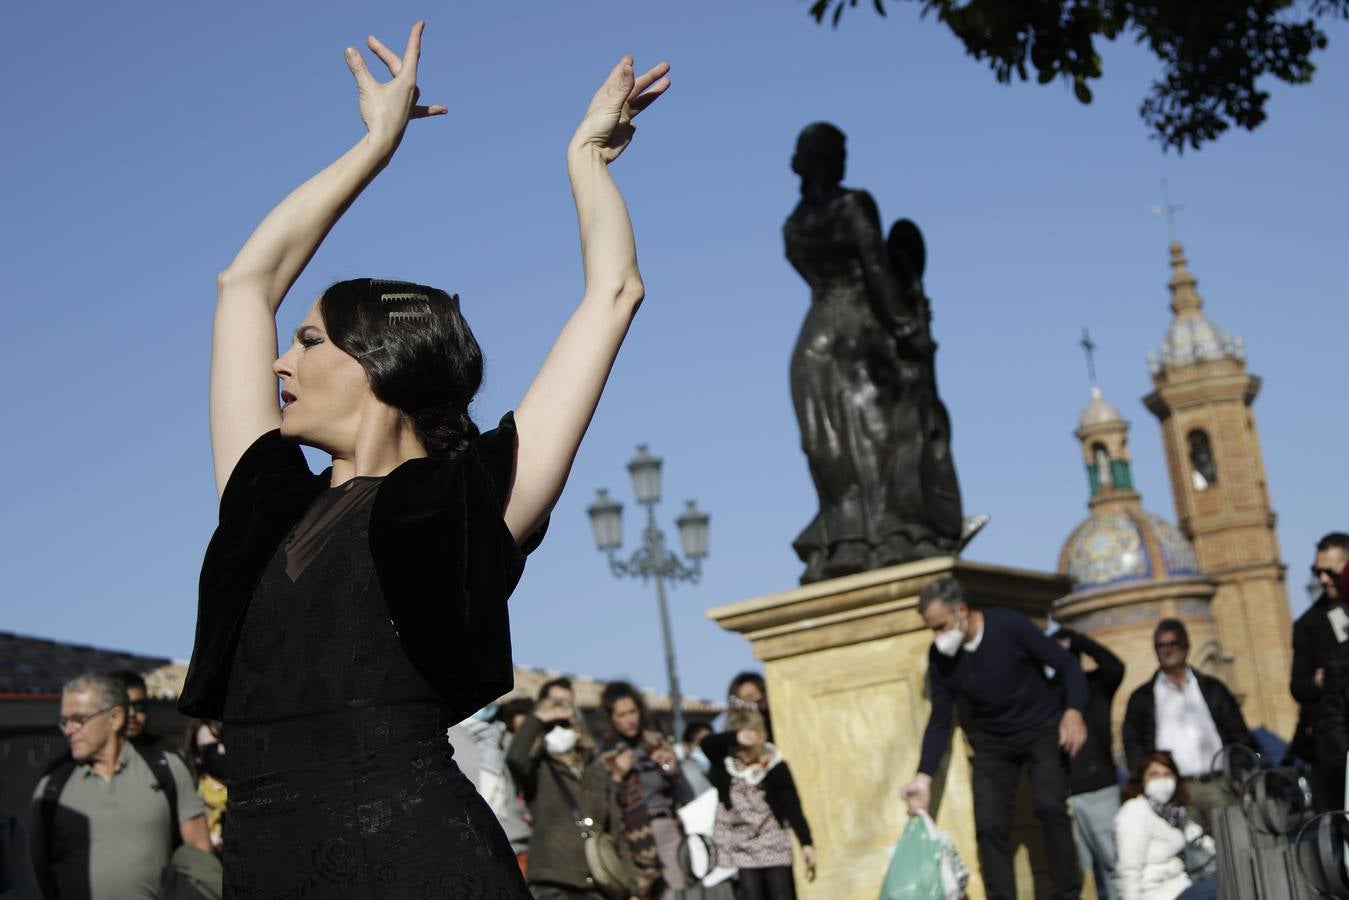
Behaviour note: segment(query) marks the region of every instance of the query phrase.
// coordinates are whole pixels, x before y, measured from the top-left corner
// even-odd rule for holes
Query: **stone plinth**
[[[791,765],[814,836],[819,859],[818,877],[812,884],[800,879],[796,889],[803,898],[875,900],[888,862],[886,848],[895,844],[907,820],[900,791],[916,771],[929,705],[924,683],[931,635],[915,609],[922,586],[943,575],[955,575],[974,606],[1013,608],[1042,623],[1054,600],[1067,594],[1071,583],[1063,576],[975,563],[947,556],[850,576],[711,609],[707,615],[724,628],[744,635],[765,667],[776,741]],[[968,895],[973,900],[986,897],[978,872],[970,778],[970,752],[963,733],[957,728],[947,760],[934,781],[934,811],[939,826],[950,832],[973,873]],[[1047,897],[1047,884],[1031,875],[1030,848],[1039,846],[1039,827],[1028,814],[1021,814],[1015,832],[1020,897]]]

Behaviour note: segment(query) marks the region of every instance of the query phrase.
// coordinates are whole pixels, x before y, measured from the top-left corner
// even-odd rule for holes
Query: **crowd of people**
[[[963,723],[973,752],[972,785],[979,864],[988,896],[994,900],[1016,898],[1010,831],[1021,770],[1029,774],[1033,809],[1042,829],[1054,899],[1080,897],[1083,873],[1090,873],[1102,900],[1199,900],[1216,896],[1217,849],[1213,837],[1218,811],[1238,802],[1228,769],[1275,763],[1302,770],[1311,808],[1317,812],[1344,809],[1346,756],[1349,752],[1349,534],[1333,532],[1318,541],[1312,572],[1320,596],[1294,625],[1290,691],[1301,707],[1297,731],[1282,760],[1264,760],[1235,696],[1223,681],[1190,666],[1190,637],[1184,621],[1163,618],[1153,630],[1157,669],[1129,695],[1119,736],[1123,757],[1116,758],[1111,723],[1111,705],[1126,676],[1124,662],[1103,644],[1065,627],[1048,637],[1022,615],[1003,609],[974,609],[953,578],[927,584],[919,599],[919,612],[934,634],[928,673],[933,708],[922,741],[918,773],[902,791],[911,814],[930,807],[933,782],[950,739],[957,699],[965,702],[969,715]]]
[[[971,605],[956,579],[940,578],[923,589],[918,610],[935,637],[928,659],[932,711],[922,739],[918,773],[902,792],[911,814],[928,808],[961,701],[969,713],[962,723],[973,752],[972,786],[980,869],[989,898],[1015,898],[1011,835],[1016,789],[1023,769],[1029,774],[1033,810],[1042,827],[1054,898],[1080,897],[1083,872],[1091,873],[1101,900],[1200,900],[1216,896],[1214,822],[1217,812],[1238,799],[1214,765],[1235,746],[1258,750],[1236,698],[1222,681],[1191,667],[1189,630],[1179,619],[1160,620],[1153,632],[1158,669],[1129,695],[1121,731],[1122,759],[1113,750],[1110,709],[1127,673],[1120,658],[1090,636],[1063,627],[1048,636],[1019,612]],[[723,722],[696,721],[673,737],[652,717],[643,694],[625,680],[606,684],[597,710],[581,710],[568,677],[553,678],[533,696],[508,696],[449,729],[446,743],[502,828],[533,897],[544,899],[623,897],[647,900],[793,898],[793,837],[805,877],[813,878],[816,859],[809,823],[789,766],[772,740],[771,712],[763,676],[743,671],[730,682]],[[71,752],[52,764],[35,789],[27,831],[32,880],[7,863],[13,897],[219,897],[229,804],[229,758],[220,722],[194,719],[177,739],[151,729],[145,680],[136,672],[82,674],[64,687],[59,722]],[[1304,762],[1316,810],[1342,808],[1345,758],[1349,745],[1349,534],[1331,533],[1318,544],[1313,570],[1322,594],[1295,626],[1292,690],[1302,704],[1301,721],[1284,764]],[[353,881],[367,877],[336,853],[315,863]],[[684,814],[702,796],[715,797],[715,815],[702,826]]]
[[[763,676],[748,671],[735,676],[728,691],[728,716],[720,731],[704,720],[690,723],[673,742],[650,716],[644,695],[627,681],[609,681],[592,716],[578,707],[571,681],[564,676],[547,681],[534,697],[512,696],[448,730],[447,743],[504,830],[534,897],[546,900],[597,898],[768,900],[793,897],[792,834],[801,845],[804,864],[813,875],[815,860],[808,822],[789,767],[768,734],[769,710]],[[36,788],[29,825],[32,878],[14,876],[12,897],[201,898],[221,896],[221,865],[228,804],[229,758],[219,722],[193,719],[178,741],[150,730],[145,681],[134,672],[84,674],[64,686],[60,724],[71,752],[53,763]],[[716,796],[713,827],[685,824],[679,810],[701,795]],[[703,865],[694,864],[689,841],[701,843]],[[335,857],[321,864],[340,870],[344,860]]]

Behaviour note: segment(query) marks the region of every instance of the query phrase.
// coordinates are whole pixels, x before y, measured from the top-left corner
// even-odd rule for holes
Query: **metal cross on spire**
[[[1088,371],[1090,380],[1093,387],[1097,387],[1097,377],[1094,356],[1094,352],[1097,345],[1091,340],[1088,329],[1084,327],[1083,334],[1080,345],[1084,350],[1086,354]]]
[[[1173,204],[1170,199],[1167,180],[1162,178],[1161,183],[1163,203],[1154,205],[1152,211],[1155,216],[1166,219],[1170,243],[1175,243],[1177,239],[1175,220],[1175,214],[1185,208],[1181,205]]]

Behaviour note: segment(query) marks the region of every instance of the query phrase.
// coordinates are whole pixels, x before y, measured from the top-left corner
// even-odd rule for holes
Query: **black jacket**
[[[370,549],[391,620],[408,657],[438,691],[456,722],[512,689],[514,678],[506,601],[522,574],[526,554],[542,539],[543,527],[520,548],[501,518],[514,476],[516,440],[512,416],[506,415],[497,429],[485,433],[452,458],[422,458],[405,461],[386,477],[378,489],[369,526]],[[238,461],[221,497],[219,523],[204,556],[200,580],[196,640],[178,707],[188,716],[220,720],[235,646],[254,587],[280,542],[331,480],[331,470],[312,475],[299,447],[272,430],[258,438]]]
[[[1156,750],[1156,717],[1154,683],[1158,672],[1137,688],[1129,698],[1122,730],[1122,739],[1128,767],[1132,772],[1143,756]],[[1258,750],[1258,745],[1250,733],[1235,697],[1220,680],[1195,671],[1195,677],[1224,747],[1237,744]]]
[[[1300,706],[1297,727],[1289,748],[1290,753],[1308,762],[1317,762],[1319,748],[1316,731],[1318,708],[1324,695],[1322,688],[1315,684],[1316,669],[1329,669],[1331,658],[1341,643],[1329,618],[1329,610],[1341,605],[1323,596],[1300,616],[1293,627],[1293,652],[1290,681],[1290,692]],[[1337,755],[1342,760],[1343,752]]]
[[[566,766],[553,760],[543,746],[544,723],[531,714],[514,735],[506,761],[517,786],[521,790],[533,819],[529,848],[528,879],[530,883],[556,884],[583,891],[596,889],[590,878],[581,831],[570,806],[550,768],[564,781],[583,814],[595,821],[595,830],[615,836],[632,884],[636,879],[611,776],[593,761],[593,751],[586,754],[586,762],[579,776]]]
[[[1093,791],[1118,784],[1112,750],[1111,710],[1114,697],[1125,677],[1125,665],[1121,659],[1100,643],[1081,633],[1073,632],[1068,651],[1073,654],[1085,654],[1096,663],[1096,669],[1085,673],[1088,696],[1087,706],[1084,716],[1087,727],[1087,741],[1070,763],[1070,793],[1074,795]],[[1060,691],[1066,691],[1062,676],[1056,672],[1055,685]]]
[[[790,826],[802,846],[812,846],[812,835],[787,762],[783,759],[770,769],[762,782],[768,807],[780,825]],[[726,732],[706,736],[699,745],[710,762],[708,779],[717,790],[721,803],[728,809],[732,808],[731,791],[732,778],[724,763],[737,747],[736,733]]]

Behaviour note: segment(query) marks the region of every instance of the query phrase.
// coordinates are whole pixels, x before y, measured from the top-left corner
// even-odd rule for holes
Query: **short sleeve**
[[[518,544],[502,517],[514,479],[516,439],[513,417],[508,413],[497,428],[482,434],[454,457],[416,459],[404,463],[384,480],[371,513],[370,542],[374,563],[396,631],[410,658],[438,689],[459,720],[512,689],[513,679],[507,602],[523,572],[526,554],[539,544],[546,526],[541,526],[525,541]]]
[[[164,753],[174,780],[177,797],[177,819],[180,823],[205,813],[205,808],[185,763],[174,753]]]
[[[220,500],[220,516],[222,523],[231,513],[252,508],[260,494],[264,493],[268,486],[280,481],[290,481],[313,478],[299,445],[283,438],[278,428],[260,435],[240,457],[228,479]]]

